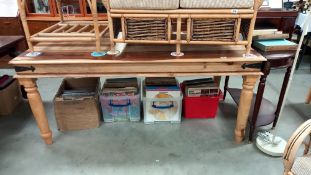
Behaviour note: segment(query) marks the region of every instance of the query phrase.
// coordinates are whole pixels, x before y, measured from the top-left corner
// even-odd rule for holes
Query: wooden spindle
[[[24,30],[25,35],[29,49],[33,52],[34,50],[33,45],[30,39],[31,37],[30,33],[29,28],[26,17],[26,0],[18,0],[18,6],[20,14],[20,16]]]

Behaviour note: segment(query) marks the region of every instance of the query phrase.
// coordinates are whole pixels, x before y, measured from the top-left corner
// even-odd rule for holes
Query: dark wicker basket
[[[237,19],[193,19],[192,22],[192,40],[195,41],[234,41],[235,37],[235,34]]]
[[[126,30],[126,39],[131,40],[167,40],[167,36],[168,28],[167,30],[168,23],[167,19],[163,18],[128,18],[125,20]]]

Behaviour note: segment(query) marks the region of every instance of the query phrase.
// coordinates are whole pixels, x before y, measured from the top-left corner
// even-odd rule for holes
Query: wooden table
[[[258,85],[257,94],[253,94],[257,97],[253,101],[251,111],[253,111],[251,120],[249,136],[249,141],[251,142],[253,141],[253,137],[256,127],[268,125],[273,123],[273,128],[275,127],[278,120],[286,89],[289,81],[289,77],[292,70],[292,66],[295,55],[295,51],[276,51],[272,52],[260,52],[267,60],[264,65],[262,70],[263,74],[261,77]],[[270,73],[270,69],[284,69],[287,68],[284,78],[277,105],[275,105],[271,102],[263,97],[267,77]],[[239,95],[242,90],[235,88],[228,88],[229,75],[227,76],[225,81],[224,92],[224,99],[226,95],[227,90],[238,105],[240,96]],[[270,108],[269,109],[261,108],[261,104],[262,105]]]
[[[235,130],[235,139],[239,144],[244,138],[251,103],[253,95],[253,88],[258,78],[262,75],[261,68],[266,59],[256,52],[252,50],[253,57],[244,57],[245,48],[240,46],[224,47],[219,46],[216,48],[208,46],[190,46],[184,49],[185,56],[179,57],[174,57],[170,56],[170,51],[174,50],[173,47],[160,45],[152,46],[139,46],[127,46],[120,56],[91,57],[89,53],[81,53],[77,52],[71,53],[52,53],[46,52],[37,57],[26,57],[24,53],[10,62],[15,68],[16,72],[16,76],[21,84],[25,87],[31,108],[40,130],[41,136],[46,144],[52,144],[52,133],[50,129],[41,98],[36,85],[36,79],[40,78],[55,77],[119,77],[136,76],[140,77],[185,76],[227,76],[243,76],[243,85]]]
[[[24,40],[24,36],[0,36],[0,67],[5,67],[10,58],[14,58],[18,52],[17,51],[23,48],[20,47],[22,47],[20,43]],[[2,59],[2,57],[4,57],[7,56],[7,59]]]
[[[291,10],[281,9],[261,8],[258,12],[256,21],[255,28],[275,28],[279,30],[289,34],[291,39],[295,26],[295,22],[298,15],[298,11],[290,9]]]

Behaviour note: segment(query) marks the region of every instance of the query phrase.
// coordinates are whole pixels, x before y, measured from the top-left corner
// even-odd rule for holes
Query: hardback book
[[[255,29],[253,32],[253,36],[263,35],[272,34],[279,34],[283,32],[276,30],[278,29],[272,28],[270,29]]]
[[[219,88],[216,83],[207,83],[205,84],[189,86],[185,86],[185,91],[187,96],[190,97],[210,96],[217,96],[219,93]]]
[[[268,34],[258,35],[253,37],[253,40],[272,40],[281,39],[285,39],[289,38],[289,34],[285,34],[281,33],[283,34]]]
[[[297,48],[297,44],[293,42],[283,39],[279,39],[277,40],[259,40],[253,41],[253,47],[265,52],[270,51],[275,51],[292,50],[296,50]]]

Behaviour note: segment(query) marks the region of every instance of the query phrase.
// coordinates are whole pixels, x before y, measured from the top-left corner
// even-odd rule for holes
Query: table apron
[[[84,74],[135,74],[142,73],[140,74],[151,73],[158,74],[165,73],[217,73],[246,72],[261,72],[260,68],[242,68],[242,64],[251,64],[262,63],[260,62],[236,62],[232,63],[170,63],[154,63],[150,64],[146,63],[120,64],[54,64],[56,65],[51,64],[47,65],[43,64],[31,65],[14,65],[16,69],[18,75],[38,75],[49,74],[53,75]]]

